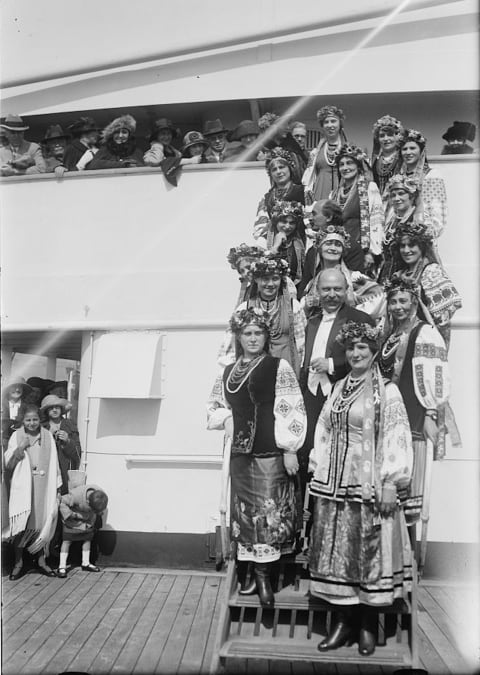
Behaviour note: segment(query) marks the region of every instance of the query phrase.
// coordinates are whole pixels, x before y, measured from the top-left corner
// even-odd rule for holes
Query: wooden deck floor
[[[71,571],[66,580],[45,578],[32,571],[16,582],[3,578],[3,630],[2,671],[5,675],[48,673],[56,675],[65,671],[102,674],[207,673],[211,661],[224,575],[211,573],[120,569],[107,568],[99,574],[85,573],[78,568]],[[454,586],[424,581],[419,588],[419,633],[421,665],[432,674],[478,672],[480,664],[478,645],[478,596],[476,587],[458,584]],[[301,675],[305,673],[374,673],[367,666],[355,667],[327,666],[278,662],[247,661],[230,664],[229,672]],[[377,673],[389,671],[376,668]]]

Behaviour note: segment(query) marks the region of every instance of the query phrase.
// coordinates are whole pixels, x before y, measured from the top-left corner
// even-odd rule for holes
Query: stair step
[[[289,640],[284,638],[280,640],[270,639],[260,639],[253,641],[249,638],[236,637],[226,640],[220,651],[221,659],[232,658],[292,661],[338,663],[357,663],[372,666],[407,666],[411,665],[411,654],[408,646],[390,639],[385,646],[378,646],[372,655],[365,657],[358,654],[358,645],[347,646],[328,652],[322,653],[318,651],[317,646],[319,639],[301,640],[297,638]]]
[[[309,579],[301,579],[299,589],[295,590],[293,586],[289,585],[275,593],[275,608],[280,609],[287,609],[327,611],[335,611],[335,606],[325,601],[309,595]],[[260,602],[257,594],[247,596],[241,595],[236,591],[230,596],[229,607],[260,607]],[[410,608],[409,603],[403,600],[396,600],[392,606],[378,607],[379,613],[395,613],[406,614],[410,613]]]

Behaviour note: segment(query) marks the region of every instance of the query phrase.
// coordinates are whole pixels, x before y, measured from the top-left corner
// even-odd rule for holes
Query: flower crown
[[[387,192],[391,192],[394,188],[399,188],[403,189],[409,193],[412,194],[419,192],[420,186],[418,180],[413,177],[409,177],[405,174],[394,174],[388,182],[386,188]]]
[[[375,122],[373,126],[373,132],[374,136],[377,136],[381,129],[387,128],[391,128],[398,134],[403,133],[403,126],[401,122],[393,116],[389,115],[384,115]]]
[[[261,256],[265,253],[264,249],[257,246],[251,246],[243,243],[238,246],[230,248],[229,252],[227,255],[227,260],[230,264],[233,269],[237,269],[239,261],[244,258],[257,258]]]
[[[342,123],[345,119],[345,115],[342,109],[336,106],[332,105],[327,105],[320,108],[317,112],[317,120],[320,124],[328,117],[337,117]]]
[[[303,205],[299,202],[293,201],[276,201],[272,209],[271,216],[271,220],[277,222],[283,218],[290,216],[296,219],[303,219],[304,213]]]
[[[407,292],[418,299],[420,295],[420,290],[418,284],[414,281],[406,277],[397,271],[392,277],[384,282],[384,289],[388,299],[393,294],[398,291]]]
[[[257,124],[259,128],[263,131],[267,130],[269,128],[280,120],[280,118],[276,113],[267,112],[259,118]]]
[[[381,329],[378,327],[374,327],[367,323],[361,323],[350,320],[343,325],[340,332],[336,338],[336,342],[337,342],[344,347],[355,339],[366,340],[370,342],[373,342],[378,346],[381,334]]]
[[[393,238],[393,244],[397,246],[400,245],[402,238],[406,236],[413,240],[423,244],[431,245],[433,241],[434,237],[432,230],[423,224],[419,223],[406,223],[401,225],[395,230]]]
[[[318,250],[326,239],[335,239],[340,240],[343,246],[344,250],[350,248],[351,240],[350,236],[343,226],[339,225],[328,224],[322,227],[316,232],[313,244]]]
[[[366,153],[359,147],[353,144],[343,144],[339,150],[336,155],[335,160],[338,166],[339,162],[342,157],[349,157],[358,163],[369,162]]]
[[[426,137],[420,132],[414,129],[406,129],[403,134],[402,141],[401,140],[402,145],[408,142],[408,141],[412,141],[416,143],[423,148],[425,148],[427,141]]]
[[[279,274],[282,276],[286,275],[289,271],[289,267],[287,261],[278,257],[272,257],[262,256],[251,263],[249,274],[254,279],[274,274]]]
[[[284,161],[289,167],[294,168],[295,166],[295,161],[292,153],[285,149],[279,146],[275,146],[271,151],[269,155],[266,160],[266,166],[267,171],[272,161],[280,159]]]
[[[233,333],[238,333],[248,325],[255,324],[264,329],[268,332],[270,328],[270,318],[268,312],[265,311],[259,308],[248,308],[236,312],[232,315],[229,322],[230,328]]]

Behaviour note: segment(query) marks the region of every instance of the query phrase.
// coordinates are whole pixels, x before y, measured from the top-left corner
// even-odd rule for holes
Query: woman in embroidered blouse
[[[235,304],[235,309],[242,303],[248,299],[251,284],[251,280],[249,274],[251,263],[265,254],[265,249],[258,246],[251,246],[243,242],[239,246],[230,248],[227,259],[232,269],[237,271],[239,275],[240,285],[240,290],[239,295]]]
[[[398,386],[403,398],[407,412],[412,435],[414,459],[413,471],[408,500],[405,509],[408,524],[413,524],[419,519],[422,506],[426,459],[426,439],[431,440],[435,447],[438,439],[439,431],[437,423],[439,410],[447,401],[449,394],[449,378],[447,354],[444,342],[438,330],[432,325],[420,320],[417,313],[420,289],[414,282],[395,274],[386,285],[388,318],[391,328],[387,327],[386,336],[380,351],[379,365],[383,374]]]
[[[247,595],[258,591],[262,605],[270,607],[275,603],[270,581],[271,563],[294,551],[296,532],[300,529],[301,507],[295,480],[298,469],[297,451],[305,440],[306,418],[302,395],[295,375],[287,361],[268,355],[270,320],[267,313],[255,308],[236,311],[230,321],[231,330],[235,337],[237,359],[218,377],[208,404],[208,429],[224,429],[232,440],[230,468],[231,478],[230,536],[236,545],[236,553],[242,585],[240,592]],[[246,565],[254,562],[254,579],[249,583],[245,577]]]
[[[237,310],[251,309],[256,308],[266,312],[270,318],[269,353],[273,356],[287,360],[298,377],[303,356],[305,337],[306,318],[304,312],[299,303],[290,293],[288,283],[288,264],[285,260],[268,255],[260,258],[252,262],[249,273],[252,280],[249,298],[238,306]],[[218,358],[219,365],[223,368],[235,361],[235,340],[232,331],[227,330]]]
[[[424,208],[427,210],[430,226],[434,234],[435,240],[441,235],[446,226],[447,218],[447,202],[445,184],[443,179],[438,171],[430,168],[426,154],[426,145],[427,139],[418,131],[410,129],[405,130],[400,142],[400,149],[402,160],[400,172],[416,179],[420,188],[417,210],[422,212]]]
[[[311,151],[307,167],[301,181],[305,187],[305,194],[306,204],[310,205],[316,201],[328,198],[329,194],[338,187],[338,174],[336,168],[336,156],[341,146],[347,142],[344,127],[345,115],[342,109],[335,106],[323,106],[317,113],[317,119],[324,137],[316,148]]]
[[[31,554],[38,554],[38,567],[45,576],[56,576],[46,563],[45,557],[48,553],[48,546],[54,534],[57,520],[59,493],[62,482],[53,435],[40,425],[39,411],[36,405],[27,404],[23,419],[23,426],[13,433],[9,441],[5,457],[5,464],[8,469],[13,471],[9,501],[9,521],[2,534],[2,538],[13,542],[15,557],[14,567],[10,575],[10,580],[17,580],[22,575],[23,561],[23,551],[26,546]]]
[[[373,141],[372,166],[373,178],[379,189],[382,198],[385,199],[385,187],[392,176],[399,172],[402,164],[402,158],[399,149],[400,140],[403,134],[403,127],[401,122],[393,116],[388,115],[384,115],[375,122],[373,126]]]
[[[276,147],[271,152],[269,156],[266,160],[266,168],[271,180],[272,187],[263,197],[259,202],[254,227],[253,236],[256,240],[262,237],[266,238],[268,233],[272,228],[272,221],[271,223],[272,212],[277,202],[297,202],[303,205],[305,203],[303,186],[294,183],[292,178],[295,164],[292,153],[280,147]]]
[[[382,253],[384,217],[384,210],[379,191],[375,183],[369,179],[370,172],[365,153],[358,147],[354,145],[343,145],[336,156],[336,163],[340,179],[338,187],[330,196],[342,209],[342,219],[343,225],[350,237],[350,248],[345,254],[345,263],[350,270],[363,272],[367,271],[375,265],[375,261]]]
[[[374,652],[376,615],[373,608],[392,604],[395,598],[404,597],[411,588],[412,553],[404,515],[399,499],[409,483],[412,465],[412,447],[406,411],[398,388],[393,384],[385,383],[374,360],[377,352],[379,331],[366,324],[348,321],[336,339],[345,346],[347,360],[352,369],[348,376],[336,384],[320,415],[315,432],[314,448],[310,456],[310,470],[314,472],[309,491],[315,498],[313,524],[310,537],[310,559],[311,593],[341,607],[330,633],[317,647],[322,652],[343,646],[352,637],[355,606],[360,605],[359,653],[366,655]]]
[[[405,223],[396,229],[391,247],[394,259],[394,268],[405,278],[409,279],[419,286],[420,290],[419,307],[419,317],[430,322],[430,316],[441,335],[448,350],[450,342],[450,325],[453,315],[462,305],[461,299],[451,280],[441,265],[436,262],[437,258],[433,246],[434,238],[431,231],[421,224]]]

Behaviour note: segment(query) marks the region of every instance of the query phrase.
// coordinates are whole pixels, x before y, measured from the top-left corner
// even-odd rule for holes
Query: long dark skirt
[[[336,604],[349,604],[390,605],[396,597],[404,597],[411,588],[412,570],[412,553],[403,509],[397,509],[393,517],[381,518],[374,512],[373,504],[315,498],[314,521],[310,536],[309,562],[312,593]]]
[[[295,536],[301,525],[301,499],[297,481],[286,473],[281,455],[270,457],[257,457],[250,454],[233,456],[231,460],[231,505],[230,509],[231,531],[231,538],[237,545],[237,559],[242,560],[249,560],[269,562],[279,559],[282,554],[294,552]]]

